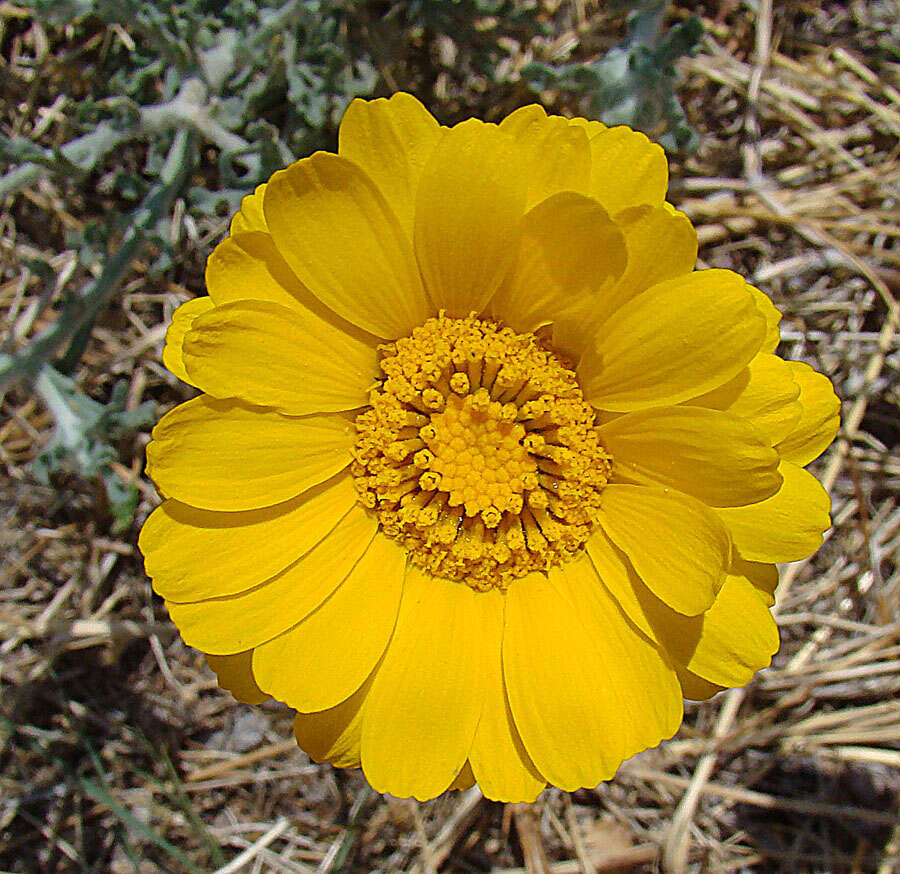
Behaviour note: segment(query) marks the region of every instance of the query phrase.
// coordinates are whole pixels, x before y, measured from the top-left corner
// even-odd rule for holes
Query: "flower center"
[[[431,423],[418,432],[433,456],[428,467],[440,477],[439,489],[448,494],[450,507],[463,506],[467,518],[487,514],[491,520],[506,511],[517,513],[523,508],[523,494],[526,482],[534,489],[537,484],[537,464],[521,444],[526,435],[525,426],[512,419],[513,406],[505,408],[499,401],[492,399],[486,388],[480,387],[475,393],[464,396],[452,395],[447,399],[444,411],[431,416]]]
[[[371,393],[370,406],[356,417],[357,439],[352,470],[362,504],[376,512],[385,535],[401,541],[415,562],[434,575],[465,582],[476,589],[506,588],[513,579],[572,558],[595,528],[601,492],[611,473],[611,460],[597,439],[594,411],[584,400],[574,373],[533,334],[520,334],[488,320],[448,318],[442,315],[415,329],[412,335],[380,348],[383,379]]]

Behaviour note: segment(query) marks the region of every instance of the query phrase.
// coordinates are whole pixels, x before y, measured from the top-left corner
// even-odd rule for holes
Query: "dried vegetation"
[[[703,265],[736,268],[769,293],[784,313],[782,354],[810,362],[832,378],[844,403],[842,437],[816,466],[832,493],[834,526],[816,557],[784,568],[777,608],[783,644],[772,666],[747,687],[690,707],[678,738],[625,764],[614,782],[569,796],[548,790],[533,809],[489,803],[475,789],[421,805],[374,796],[359,777],[312,764],[290,741],[290,714],[276,705],[248,709],[218,690],[200,656],[183,646],[143,576],[135,545],[137,526],[158,500],[142,474],[146,430],[118,439],[112,470],[139,490],[136,522],[117,532],[101,486],[58,471],[42,486],[29,467],[49,438],[53,422],[42,402],[20,387],[6,394],[0,424],[0,870],[16,872],[152,872],[521,871],[581,874],[598,871],[900,872],[900,549],[900,393],[896,298],[900,291],[900,8],[895,2],[824,3],[722,0],[692,6],[706,28],[699,54],[682,63],[681,102],[699,137],[699,150],[672,163],[672,199],[698,224]],[[171,227],[182,256],[161,278],[139,259],[130,265],[119,293],[93,329],[75,377],[88,396],[106,402],[116,380],[126,380],[125,406],[133,411],[148,398],[166,409],[189,395],[158,363],[164,327],[174,307],[202,289],[202,260],[226,227],[224,219],[187,220],[178,200]],[[0,301],[6,353],[46,326],[70,287],[98,270],[78,259],[66,241],[116,204],[99,177],[45,178],[0,202]],[[2,130],[53,146],[67,141],[67,116],[90,84],[78,80],[79,59],[132,41],[128,32],[98,32],[85,42],[39,21],[28,7],[0,1]],[[610,19],[591,0],[544,1],[542,14],[554,34],[512,47],[501,107],[479,81],[469,90],[441,75],[419,95],[447,119],[462,105],[491,116],[529,98],[515,83],[516,62],[590,57],[610,42]],[[200,184],[215,185],[215,151],[197,171]],[[118,160],[140,168],[141,153],[124,148]],[[551,92],[543,97],[572,112],[580,107]]]

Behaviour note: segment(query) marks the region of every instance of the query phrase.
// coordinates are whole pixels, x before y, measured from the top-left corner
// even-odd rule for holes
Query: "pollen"
[[[410,335],[380,348],[382,377],[370,396],[370,404],[356,419],[357,438],[352,471],[361,503],[377,514],[383,533],[405,545],[412,560],[434,575],[466,583],[476,589],[505,588],[517,578],[575,557],[596,526],[601,493],[611,473],[611,459],[598,440],[594,410],[585,402],[571,367],[531,333],[517,333],[495,322],[473,318],[453,319],[442,315],[427,321]]]

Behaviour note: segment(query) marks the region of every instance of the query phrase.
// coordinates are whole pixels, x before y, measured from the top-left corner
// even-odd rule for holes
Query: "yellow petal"
[[[362,760],[365,777],[376,791],[425,801],[436,796],[449,787],[465,764],[480,716],[484,692],[485,661],[492,656],[491,646],[497,647],[502,616],[499,592],[478,593],[464,584],[428,576],[412,564],[407,571],[398,619],[393,637],[376,676],[367,705],[362,732]]]
[[[206,266],[206,283],[211,299],[219,306],[229,302],[249,299],[270,301],[288,307],[299,307],[311,296],[284,261],[268,233],[254,231],[236,234],[222,241],[211,253]]]
[[[526,175],[528,187],[526,202],[527,209],[560,191],[587,192],[590,176],[591,159],[588,135],[584,129],[559,116],[547,116],[540,107],[532,106],[517,110],[501,122],[500,130],[511,135],[516,141]]]
[[[564,192],[555,195],[539,204],[525,216],[520,254],[513,273],[490,302],[491,314],[517,331],[528,332],[552,321],[581,296],[593,299],[611,286],[625,267],[625,251],[623,237],[617,226],[597,202],[576,193]]]
[[[716,684],[729,687],[744,685],[756,671],[768,665],[778,646],[777,627],[758,591],[743,571],[750,563],[740,562],[728,573],[712,607],[700,615],[686,616],[672,609],[652,593],[628,567],[628,561],[604,538],[595,534],[588,544],[589,555],[602,581],[628,616],[638,628],[650,630],[648,636],[662,648],[675,663]]]
[[[672,658],[698,676],[716,685],[727,687],[743,686],[757,671],[767,666],[779,645],[779,635],[776,623],[753,586],[745,577],[729,574],[712,607],[700,617],[685,617],[671,610],[646,590],[639,594],[656,635]]]
[[[692,273],[696,262],[698,245],[697,234],[686,215],[665,203],[659,207],[646,205],[629,208],[616,216],[616,221],[624,234],[627,251],[627,267],[610,297],[613,305],[608,309],[609,313],[649,287],[663,281]]]
[[[463,317],[483,309],[509,271],[515,258],[525,206],[526,188],[525,172],[514,140],[494,126],[472,119],[454,127],[444,135],[427,164],[418,190],[414,236],[416,256],[429,294],[437,309],[446,309],[449,316]]]
[[[724,385],[687,403],[693,405],[726,411],[749,421],[769,445],[773,446],[789,434],[797,424],[803,410],[798,400],[800,391],[792,376],[789,363],[769,353],[760,353],[736,376]]]
[[[716,513],[726,525],[737,549],[744,559],[761,562],[787,562],[803,559],[815,552],[822,543],[823,532],[830,527],[830,500],[828,494],[812,474],[790,462],[785,461],[778,467],[783,479],[782,486],[774,496],[762,502],[744,507],[715,509]]]
[[[275,407],[288,414],[298,415],[354,409],[365,405],[378,372],[375,348],[354,338],[311,313],[304,314],[272,302],[248,300],[225,304],[194,321],[184,343],[183,355],[186,368],[199,387],[215,397],[238,397],[250,403]]]
[[[500,130],[516,139],[525,135],[529,128],[536,124],[545,123],[548,117],[543,107],[538,104],[529,104],[518,108],[512,112],[501,121],[499,125]]]
[[[485,660],[484,669],[485,693],[481,716],[469,756],[472,769],[483,794],[491,800],[509,802],[532,802],[545,786],[545,779],[539,774],[524,748],[509,707],[502,669],[501,639],[497,635],[496,651]]]
[[[589,138],[607,130],[607,126],[599,121],[576,117],[571,118],[563,116],[552,115],[548,116],[543,107],[538,104],[529,104],[515,110],[500,122],[499,126],[501,130],[517,138],[527,134],[528,129],[535,125],[551,125],[560,120],[571,126],[584,131]]]
[[[252,666],[258,683],[277,699],[302,712],[320,711],[335,706],[355,692],[378,663],[394,628],[402,589],[406,560],[405,550],[387,537],[377,535],[347,577],[326,601],[297,625],[255,649]]]
[[[380,337],[393,339],[407,335],[433,312],[421,284],[409,239],[377,186],[359,167],[341,156],[318,152],[275,174],[268,184],[263,207],[276,247],[301,281],[320,300],[346,320]]]
[[[602,654],[581,621],[581,611],[540,572],[515,580],[506,592],[506,620],[503,641],[503,667],[510,709],[528,755],[549,783],[566,791],[594,786],[614,775],[625,755],[629,721],[607,676]]]
[[[339,154],[360,166],[376,184],[397,217],[408,237],[412,239],[417,187],[426,163],[441,136],[440,125],[418,99],[409,93],[399,92],[389,97],[367,101],[357,98],[351,102],[342,119],[339,131]]]
[[[600,580],[622,610],[635,626],[653,642],[658,643],[655,633],[636,594],[642,584],[634,568],[623,552],[614,545],[602,528],[598,528],[591,536],[586,545],[586,550]]]
[[[587,193],[590,172],[590,154],[588,138],[582,129],[568,124],[564,118],[550,116],[545,123],[533,126],[519,142],[527,172],[528,188],[526,198],[526,208],[530,208],[557,193],[565,191]]]
[[[234,594],[251,588],[280,572],[323,538],[358,501],[350,474],[343,473],[287,502],[263,509],[226,513],[198,509],[171,499],[164,502],[148,518],[140,534],[139,545],[145,557],[146,574],[152,579],[154,591],[162,597],[178,601],[191,601]]]
[[[804,467],[826,450],[834,439],[840,426],[840,402],[829,379],[802,362],[787,362],[794,380],[800,391],[799,400],[802,410],[800,418],[794,427],[776,447],[783,458]]]
[[[688,615],[695,615],[709,608],[722,584],[730,558],[730,546],[727,532],[712,510],[694,498],[665,489],[613,484],[604,489],[600,511],[600,524],[616,546],[626,554],[643,582],[661,599],[676,611]]]
[[[166,602],[171,617],[186,643],[205,652],[227,655],[253,648],[275,637],[298,623],[320,605],[348,575],[375,535],[376,523],[361,507],[354,507],[330,533],[300,559],[278,575],[249,591],[226,597],[187,603]]]
[[[262,183],[255,188],[254,192],[242,198],[240,209],[233,217],[230,226],[230,234],[234,235],[247,231],[267,231],[266,223],[262,208],[264,193],[267,183]]]
[[[730,570],[731,574],[745,577],[754,587],[764,604],[768,607],[774,606],[776,589],[779,582],[779,573],[777,565],[747,561],[738,557],[733,562]]]
[[[591,139],[598,134],[608,129],[607,126],[598,120],[581,118],[581,117],[567,118],[568,124],[582,128]]]
[[[656,744],[677,731],[683,716],[682,695],[675,670],[662,654],[658,647],[637,630],[621,612],[610,592],[603,585],[589,557],[582,555],[576,559],[550,570],[551,581],[567,594],[572,603],[577,606],[584,625],[598,650],[605,668],[604,684],[610,686],[620,708],[631,717],[625,747],[626,758]]]
[[[780,486],[781,478],[777,471],[779,456],[746,421],[723,412],[697,407],[662,407],[625,414],[603,425],[599,430],[600,441],[613,457],[613,472],[618,481],[653,486],[670,487],[691,495],[712,506],[738,506],[762,500],[774,494]]]
[[[248,704],[259,704],[269,699],[268,695],[257,686],[251,669],[252,651],[246,651],[232,655],[222,656],[206,654],[205,658],[209,667],[216,675],[219,686],[229,691],[236,700]]]
[[[152,431],[153,441],[147,446],[147,473],[165,495],[203,509],[228,511],[257,509],[281,503],[324,481],[348,465],[354,440],[352,425],[343,417],[331,414],[294,418],[231,401],[214,400],[201,396],[178,406],[165,415]]]
[[[682,667],[678,667],[677,670],[684,697],[687,699],[695,701],[704,701],[709,699],[720,692],[725,691],[725,687],[713,684],[701,678]]]
[[[766,331],[764,340],[761,347],[762,352],[774,353],[780,341],[780,330],[779,326],[782,316],[769,297],[762,291],[748,284],[747,288],[753,296],[759,311],[766,323]]]
[[[199,316],[212,310],[214,305],[210,297],[200,297],[189,300],[182,304],[173,312],[172,321],[166,332],[165,343],[162,354],[162,363],[168,370],[184,382],[195,385],[185,370],[183,359],[183,341],[194,320]]]
[[[371,677],[351,696],[340,704],[328,710],[311,713],[296,713],[293,728],[297,744],[316,762],[329,762],[339,768],[360,768],[360,744],[362,723],[367,698],[372,682]]]
[[[742,686],[748,682],[756,672],[768,666],[780,643],[778,627],[768,608],[762,601],[753,585],[744,577],[729,574],[713,606],[702,618],[700,633],[686,666],[692,673],[716,685],[728,687]],[[683,639],[674,626],[675,637]]]
[[[659,145],[651,142],[644,134],[622,126],[607,129],[590,139],[591,161],[591,177],[589,191],[613,216],[630,207],[646,204],[658,207],[664,201],[668,182],[668,168],[665,153]]]
[[[578,368],[586,399],[601,409],[625,412],[646,407],[672,404],[708,392],[733,378],[757,353],[766,328],[742,277],[727,270],[703,270],[655,285],[615,312],[600,328],[595,354],[584,356]]]
[[[472,769],[471,764],[467,761],[448,789],[457,791],[470,789],[474,784],[475,780]]]
[[[299,280],[279,252],[272,237],[266,232],[243,232],[228,238],[218,245],[208,259],[206,267],[206,283],[211,298],[217,306],[239,301],[268,301],[298,312],[302,318],[316,318],[368,345],[377,345],[377,338],[336,314],[310,292]]]
[[[691,272],[696,261],[697,249],[697,234],[686,216],[665,203],[661,206],[640,206],[627,209],[617,215],[614,220],[624,235],[627,258],[626,268],[612,288],[602,294],[585,299],[555,321],[553,334],[555,347],[577,358],[591,347],[600,325],[616,310],[654,284]]]

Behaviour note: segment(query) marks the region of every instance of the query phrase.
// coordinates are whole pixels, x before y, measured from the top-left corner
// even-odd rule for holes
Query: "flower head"
[[[203,393],[162,417],[148,449],[148,472],[166,498],[140,535],[148,573],[187,643],[205,652],[221,683],[243,701],[277,698],[296,710],[296,740],[314,759],[362,769],[375,790],[424,799],[476,779],[487,796],[502,800],[531,800],[547,782],[568,790],[608,780],[623,760],[676,732],[684,701],[747,682],[779,646],[771,607],[779,563],[809,556],[829,524],[827,494],[803,467],[824,450],[836,434],[838,405],[828,380],[805,365],[776,358],[779,315],[767,297],[729,270],[695,270],[697,239],[689,220],[665,202],[667,167],[663,151],[638,132],[522,108],[497,125],[471,120],[443,129],[414,97],[352,103],[341,125],[338,154],[317,153],[279,172],[247,198],[206,268],[209,296],[187,302],[175,313],[163,357],[169,369]]]

